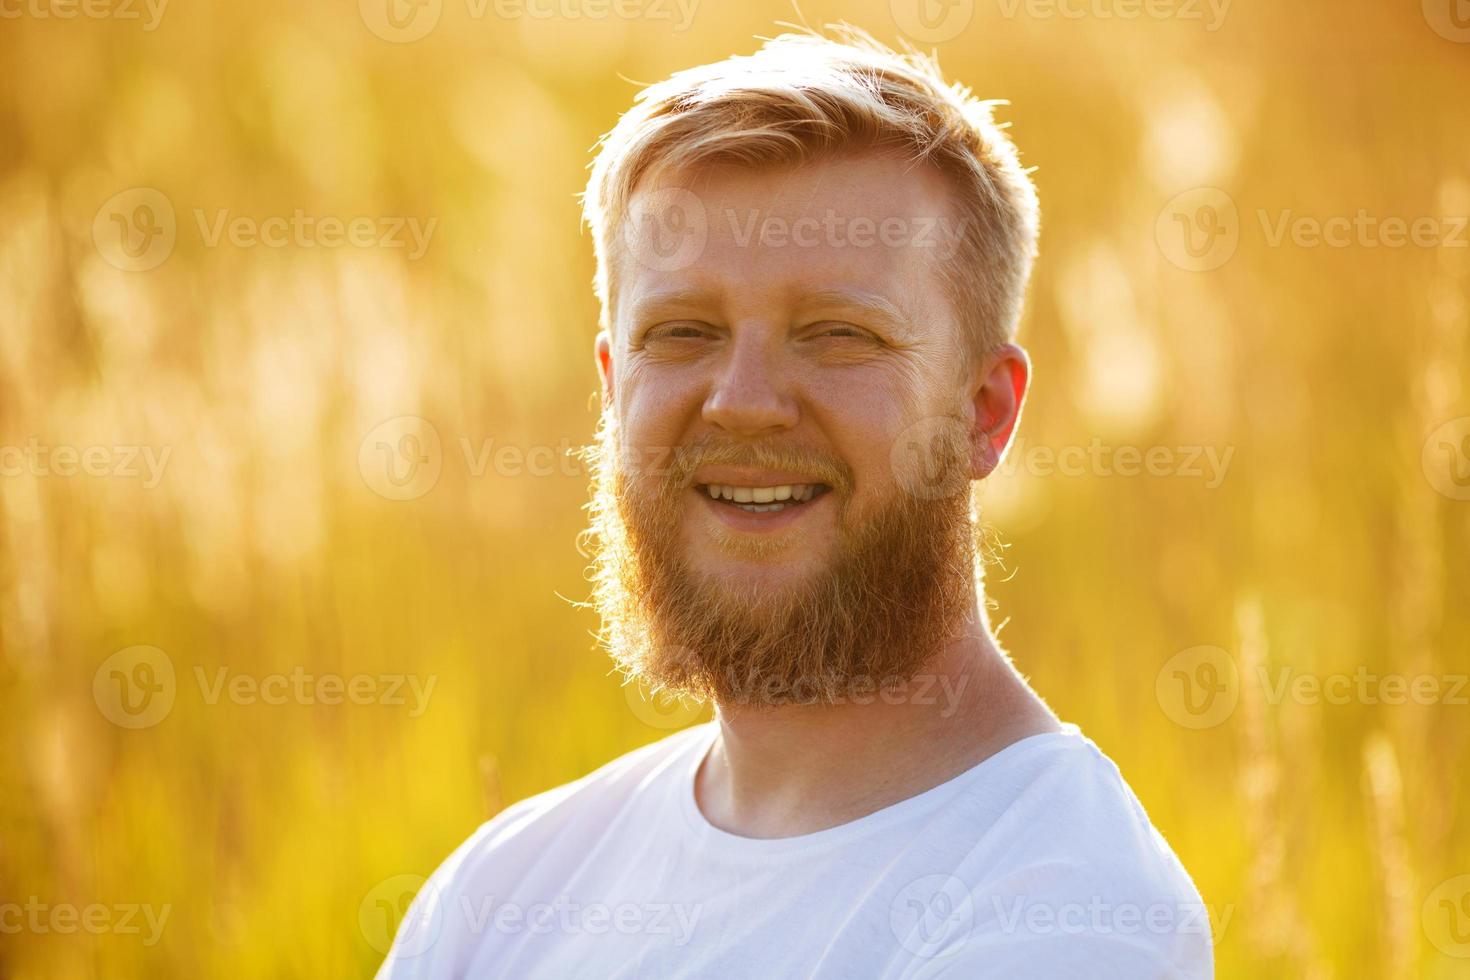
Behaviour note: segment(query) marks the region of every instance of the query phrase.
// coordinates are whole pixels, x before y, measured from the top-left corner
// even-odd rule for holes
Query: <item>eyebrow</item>
[[[911,328],[914,320],[891,301],[880,294],[857,290],[832,289],[803,293],[799,307],[838,307],[860,311],[865,316],[878,324],[897,329]]]
[[[911,329],[914,321],[893,302],[880,294],[862,290],[848,289],[823,289],[802,292],[795,306],[797,310],[833,308],[855,311],[875,325],[897,330]],[[636,322],[654,312],[705,307],[720,304],[720,297],[707,289],[680,287],[650,292],[636,298],[630,305],[629,313]]]
[[[718,302],[718,298],[707,290],[695,288],[676,288],[655,291],[636,297],[629,305],[631,313],[635,319],[640,318],[652,310],[660,310],[672,308],[687,308],[707,306]]]

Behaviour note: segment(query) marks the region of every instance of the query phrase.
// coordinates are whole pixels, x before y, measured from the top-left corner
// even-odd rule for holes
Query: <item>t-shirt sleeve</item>
[[[490,859],[498,844],[555,794],[544,794],[514,804],[483,825],[451,854],[422,886],[399,925],[392,945],[376,976],[378,980],[425,980],[461,976],[464,970],[464,961],[472,951],[475,938],[471,923],[463,911],[466,894],[478,867]]]

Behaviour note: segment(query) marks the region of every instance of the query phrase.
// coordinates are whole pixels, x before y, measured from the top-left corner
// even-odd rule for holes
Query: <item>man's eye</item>
[[[850,324],[840,323],[819,324],[813,331],[813,336],[820,338],[832,337],[843,338],[874,339],[873,335],[868,331]]]
[[[689,322],[677,322],[657,325],[649,329],[645,334],[645,342],[673,339],[677,340],[686,339],[703,339],[709,336],[709,330],[701,324]]]

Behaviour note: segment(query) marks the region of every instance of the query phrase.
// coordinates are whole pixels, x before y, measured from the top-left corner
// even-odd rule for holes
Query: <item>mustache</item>
[[[621,454],[624,475],[643,475],[660,479],[664,493],[676,493],[692,486],[694,476],[701,467],[713,465],[746,466],[756,468],[792,471],[808,475],[844,496],[851,493],[854,483],[853,469],[837,454],[825,449],[770,440],[740,441],[718,433],[708,433],[685,444],[673,447],[645,448],[624,448]]]

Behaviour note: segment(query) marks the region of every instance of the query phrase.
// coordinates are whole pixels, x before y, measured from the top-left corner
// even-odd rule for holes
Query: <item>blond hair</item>
[[[603,329],[610,329],[614,248],[632,196],[650,171],[725,164],[758,168],[787,166],[864,150],[894,151],[915,162],[927,162],[948,178],[953,189],[963,238],[943,273],[954,307],[973,350],[980,353],[1014,337],[1035,250],[1039,213],[1034,186],[1018,160],[1016,148],[992,117],[993,102],[977,100],[965,86],[946,83],[933,59],[913,51],[897,53],[854,28],[839,28],[836,40],[813,33],[782,35],[769,40],[754,54],[687,69],[639,91],[634,104],[601,141],[583,199],[584,217],[593,234],[597,260],[596,286]]]

